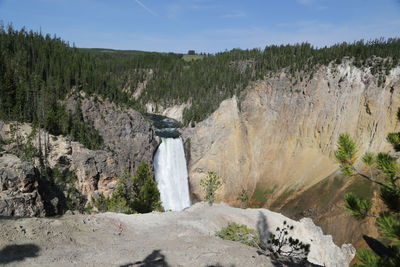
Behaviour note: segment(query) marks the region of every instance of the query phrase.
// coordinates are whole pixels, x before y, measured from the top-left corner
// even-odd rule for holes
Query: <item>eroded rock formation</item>
[[[391,148],[385,141],[388,133],[396,130],[398,126],[397,113],[400,103],[400,68],[392,69],[383,86],[378,86],[377,78],[372,75],[369,69],[358,69],[348,62],[339,65],[323,66],[310,77],[300,74],[292,76],[284,72],[253,84],[239,98],[235,97],[224,101],[210,117],[192,128],[185,129],[183,136],[190,144],[190,153],[189,174],[191,189],[194,197],[199,199],[203,197],[199,183],[209,170],[214,170],[219,173],[224,181],[224,186],[220,193],[220,198],[231,203],[236,203],[239,192],[244,189],[251,195],[258,195],[260,204],[267,206],[274,205],[276,209],[283,207],[291,199],[295,198],[319,183],[339,169],[333,155],[339,134],[347,132],[357,140],[359,147],[359,155],[367,151],[386,151]],[[338,199],[335,205],[341,205]]]
[[[44,204],[38,191],[38,173],[34,166],[31,164],[22,160],[14,155],[8,154],[0,154],[0,215],[7,216],[44,216],[45,214]]]
[[[283,72],[279,75],[253,84],[238,101],[236,97],[223,101],[218,110],[207,119],[192,128],[187,128],[184,133],[185,139],[190,139],[191,147],[190,178],[194,193],[201,196],[197,183],[206,170],[215,170],[225,179],[225,187],[223,191],[223,199],[232,202],[243,186],[253,192],[257,186],[274,188],[274,192],[278,194],[288,190],[304,190],[317,183],[337,170],[338,166],[332,156],[338,135],[345,132],[349,133],[358,141],[360,154],[368,150],[379,151],[390,148],[385,140],[387,134],[397,127],[397,111],[400,106],[400,68],[392,70],[383,88],[377,86],[376,79],[366,70],[361,70],[347,63],[335,67],[323,67],[315,73],[311,80],[306,79],[296,83],[298,77],[292,78]]]

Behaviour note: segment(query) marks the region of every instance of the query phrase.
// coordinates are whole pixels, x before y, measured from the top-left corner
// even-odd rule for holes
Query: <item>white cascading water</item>
[[[154,159],[155,178],[157,182],[161,200],[164,210],[180,211],[190,206],[190,202],[188,180],[187,168],[184,150],[182,140],[181,138],[162,138],[162,142],[157,149]]]

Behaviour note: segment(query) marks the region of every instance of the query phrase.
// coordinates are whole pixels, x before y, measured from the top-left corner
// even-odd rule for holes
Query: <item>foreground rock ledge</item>
[[[130,215],[111,213],[91,215],[68,215],[58,218],[0,218],[0,264],[8,264],[12,266],[148,266],[152,263],[156,266],[231,266],[274,266],[278,263],[263,255],[259,255],[256,249],[236,242],[223,240],[214,236],[215,231],[226,225],[229,220],[257,229],[274,229],[285,220],[296,227],[293,236],[311,244],[311,250],[308,259],[312,263],[327,266],[347,266],[354,256],[354,248],[350,245],[343,245],[341,249],[333,243],[331,236],[324,235],[319,227],[315,226],[310,219],[305,218],[297,222],[265,209],[243,209],[233,208],[223,203],[210,206],[205,203],[198,203],[183,211]]]

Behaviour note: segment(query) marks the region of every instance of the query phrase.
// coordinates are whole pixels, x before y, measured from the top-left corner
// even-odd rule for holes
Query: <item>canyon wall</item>
[[[192,128],[185,128],[183,135],[186,143],[190,144],[189,180],[193,199],[202,199],[203,195],[199,183],[209,170],[215,170],[223,179],[224,185],[219,193],[220,199],[237,205],[237,198],[242,189],[246,190],[250,196],[257,198],[261,205],[281,209],[289,202],[322,182],[329,176],[337,172],[338,166],[333,155],[339,134],[348,133],[357,140],[360,155],[367,151],[387,151],[391,148],[385,140],[388,133],[398,130],[397,112],[400,105],[400,68],[392,69],[383,86],[378,86],[377,78],[373,76],[368,68],[358,69],[348,62],[339,65],[323,66],[311,76],[303,73],[291,75],[284,71],[276,75],[254,83],[240,96],[225,100],[210,117]]]
[[[73,112],[79,102],[84,121],[93,125],[98,131],[104,141],[103,150],[91,150],[67,136],[55,136],[42,129],[34,129],[30,123],[6,122],[0,120],[0,215],[15,216],[39,216],[60,214],[62,207],[62,195],[59,188],[52,179],[66,179],[72,175],[76,180],[58,182],[76,188],[85,199],[91,200],[101,194],[108,196],[112,193],[122,172],[127,171],[133,172],[141,161],[151,164],[153,155],[157,144],[151,124],[138,112],[132,109],[119,107],[108,101],[78,93],[70,96],[66,101],[67,107]]]
[[[134,171],[141,161],[151,163],[154,152],[158,144],[155,137],[153,128],[151,123],[147,120],[137,111],[133,109],[119,106],[112,102],[105,100],[98,96],[88,96],[83,92],[73,92],[65,101],[67,108],[70,112],[74,112],[79,105],[80,107],[84,121],[92,125],[99,133],[103,139],[105,148],[112,152],[119,165],[119,171],[129,170]]]

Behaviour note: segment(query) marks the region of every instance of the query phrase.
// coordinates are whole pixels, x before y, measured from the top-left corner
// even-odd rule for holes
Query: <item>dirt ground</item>
[[[181,266],[275,266],[274,261],[268,257],[259,254],[256,249],[236,242],[223,240],[215,236],[215,231],[226,225],[228,221],[235,221],[239,223],[251,224],[257,213],[250,210],[236,209],[223,204],[218,204],[211,207],[201,202],[182,212],[172,212],[130,215],[107,213],[91,215],[67,215],[57,218],[0,218],[0,265],[11,266]]]

